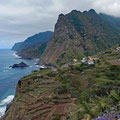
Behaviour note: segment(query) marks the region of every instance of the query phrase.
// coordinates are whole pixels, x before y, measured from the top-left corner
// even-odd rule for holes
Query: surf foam
[[[14,95],[11,95],[9,96],[0,102],[0,116],[1,118],[4,114],[6,110],[6,106],[14,99]]]
[[[18,56],[16,52],[12,54],[14,55],[12,56],[14,56],[19,59],[22,57]]]

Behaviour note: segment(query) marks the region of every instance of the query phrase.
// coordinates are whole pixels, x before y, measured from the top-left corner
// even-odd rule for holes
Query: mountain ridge
[[[52,63],[54,64],[58,62],[59,63],[58,61],[63,61],[63,63],[68,62],[69,62],[74,58],[80,59],[82,57],[86,55],[91,55],[104,50],[108,48],[114,46],[112,45],[119,44],[120,42],[120,28],[115,24],[119,18],[116,18],[114,17],[114,21],[110,19],[113,19],[113,17],[111,16],[106,15],[109,19],[105,19],[105,14],[104,17],[102,14],[98,14],[94,11],[96,10],[91,9],[91,10],[82,12],[75,10],[74,10],[69,13],[65,15],[61,14],[59,15],[57,23],[56,22],[54,33],[52,37],[48,42],[47,48],[45,50],[40,58],[39,64],[46,63]],[[66,47],[66,46],[69,46],[67,50]],[[53,48],[51,47],[54,46]],[[69,54],[72,53],[71,55]],[[64,55],[65,57],[62,56]]]
[[[12,50],[15,51],[17,51],[17,54],[23,58],[33,58],[40,57],[40,56],[44,50],[48,41],[51,37],[53,33],[54,32],[48,31],[44,32],[41,32],[32,36],[27,38],[24,42],[17,43],[13,46]],[[40,49],[43,48],[40,52],[39,49]]]

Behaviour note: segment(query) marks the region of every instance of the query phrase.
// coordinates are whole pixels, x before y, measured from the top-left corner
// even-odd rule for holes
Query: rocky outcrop
[[[116,18],[110,16],[99,14],[96,13],[95,10],[91,9],[92,10],[82,12],[75,10],[74,10],[70,13],[65,15],[61,14],[58,19],[57,24],[56,22],[54,33],[52,37],[48,43],[46,48],[41,57],[39,62],[40,64],[45,63],[64,63],[69,62],[73,59],[75,58],[80,59],[84,56],[92,55],[100,51],[102,51],[118,43],[120,43],[120,37],[119,35],[120,29],[118,29],[119,25],[114,23],[119,23],[118,20],[118,18]],[[107,19],[104,18],[108,17],[107,18]]]
[[[21,68],[28,67],[28,65],[23,62],[22,62],[18,64],[13,64],[15,65],[9,67],[13,68]]]

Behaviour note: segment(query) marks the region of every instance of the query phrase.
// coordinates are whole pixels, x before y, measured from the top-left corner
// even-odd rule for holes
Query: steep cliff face
[[[18,55],[24,58],[29,58],[40,57],[40,56],[46,47],[46,45],[48,41],[52,36],[53,32],[49,31],[45,31],[47,32],[43,32],[39,33],[27,38],[24,42],[18,43],[15,44],[12,49],[13,50],[18,52]]]
[[[19,56],[22,56],[22,58],[30,59],[28,58],[32,59],[30,58],[39,58],[41,56],[45,49],[47,45],[47,42],[44,42],[40,44],[34,46],[32,45],[28,47],[23,49],[17,53]]]
[[[23,43],[21,42],[17,43],[15,43],[11,50],[16,51],[21,47],[19,46]]]
[[[61,14],[59,17],[57,24],[55,26],[55,30],[54,34],[52,38],[48,43],[47,47],[45,51],[41,57],[41,61],[39,61],[44,63],[48,62],[53,63],[55,61],[59,58],[60,58],[63,53],[63,55],[66,54],[69,50],[70,52],[72,48],[73,49],[76,51],[81,51],[81,55],[84,50],[82,47],[82,38],[77,32],[73,26],[73,25],[69,23],[65,16]],[[77,49],[79,48],[80,45],[81,47],[81,49]]]
[[[120,34],[119,36],[120,29],[118,29],[117,24],[112,24],[110,23],[114,21],[109,20],[113,18],[114,17],[108,16],[111,18],[109,19],[105,19],[105,16],[98,14],[92,9],[91,10],[82,12],[74,10],[70,13],[65,15],[60,15],[57,22],[55,26],[55,30],[53,36],[48,43],[47,47],[43,54],[40,58],[40,64],[43,63],[62,63],[69,62],[74,58],[75,58],[79,59],[85,55],[91,55],[96,53],[96,52],[105,50],[105,49],[110,47],[115,44],[120,43]],[[117,18],[114,18],[116,20],[115,23],[117,20]]]
[[[56,75],[52,73],[49,69],[45,69],[38,72],[35,72],[30,75],[25,77],[20,80],[19,81],[17,86],[16,91],[15,97],[12,103],[9,104],[7,110],[5,114],[0,120],[63,120],[70,116],[70,112],[74,109],[74,103],[75,99],[71,97],[71,95],[67,93],[65,94],[60,93],[60,95],[57,91],[55,92],[56,87],[59,86],[60,86],[61,83],[56,79]]]

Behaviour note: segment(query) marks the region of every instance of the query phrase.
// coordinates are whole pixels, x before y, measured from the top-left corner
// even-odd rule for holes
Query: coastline
[[[19,59],[22,59],[22,57],[17,54],[17,51],[12,51],[14,52],[13,55],[14,56]]]
[[[11,103],[14,98],[14,94],[16,93],[14,93],[16,90],[16,86],[18,82],[19,79],[31,73],[32,69],[33,70],[39,69],[37,68],[39,67],[34,64],[39,60],[37,59],[28,60],[30,59],[24,59],[20,56],[16,54],[18,53],[15,51],[13,51],[9,49],[9,51],[3,50],[0,51],[1,52],[0,57],[1,58],[0,61],[2,66],[0,68],[1,73],[0,84],[2,86],[0,90],[1,91],[0,94],[1,99],[0,100],[0,119],[3,116],[6,110],[8,104]],[[9,68],[9,66],[15,64],[13,63],[18,63],[22,61],[25,61],[25,63],[29,64],[30,67],[26,68],[21,68],[15,69]]]
[[[0,118],[3,116],[6,110],[8,104],[11,103],[14,98],[14,95],[10,95],[8,96],[3,100],[0,102]]]

